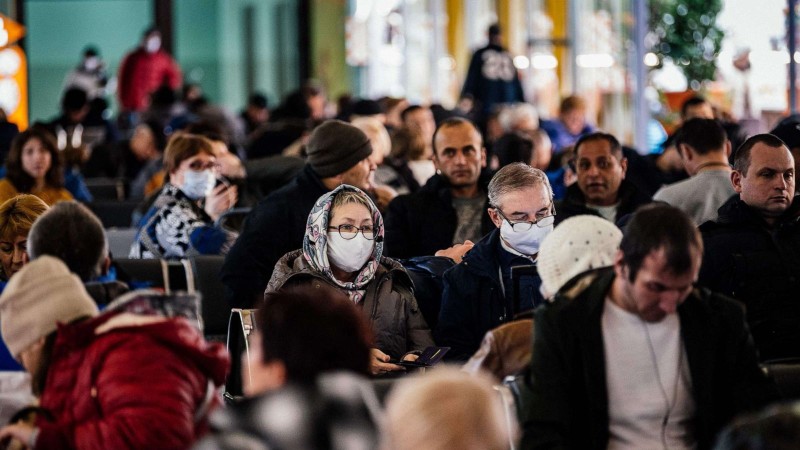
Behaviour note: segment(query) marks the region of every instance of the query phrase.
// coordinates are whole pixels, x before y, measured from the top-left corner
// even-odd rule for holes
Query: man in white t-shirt
[[[640,208],[629,222],[613,267],[591,271],[576,278],[562,288],[554,302],[536,311],[533,356],[529,382],[532,390],[521,448],[629,449],[710,448],[717,433],[739,412],[760,407],[778,397],[774,387],[758,366],[757,355],[740,306],[729,299],[695,287],[703,251],[702,240],[691,219],[679,209],[663,204],[654,204]]]

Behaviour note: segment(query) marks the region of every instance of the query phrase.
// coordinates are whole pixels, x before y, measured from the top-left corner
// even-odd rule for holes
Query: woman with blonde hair
[[[441,367],[427,373],[413,376],[400,381],[388,395],[384,426],[382,450],[447,450],[451,449],[470,450],[506,450],[517,437],[516,418],[505,410],[498,394],[493,388],[491,379],[483,373],[471,375],[454,367]]]

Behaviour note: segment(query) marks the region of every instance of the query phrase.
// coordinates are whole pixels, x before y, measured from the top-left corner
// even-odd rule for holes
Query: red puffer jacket
[[[208,344],[187,320],[119,313],[107,313],[93,319],[75,324],[59,326],[41,402],[42,407],[52,412],[56,423],[37,422],[40,431],[34,448],[61,449],[178,449],[190,447],[196,439],[207,430],[206,413],[214,391],[209,391],[209,381],[218,386],[222,384],[229,366],[229,358],[222,344]]]
[[[138,48],[124,57],[119,69],[118,80],[118,95],[122,109],[130,111],[143,111],[148,105],[149,100],[148,96],[162,85],[166,85],[175,91],[181,84],[181,71],[174,59],[164,51],[149,53],[142,48]]]

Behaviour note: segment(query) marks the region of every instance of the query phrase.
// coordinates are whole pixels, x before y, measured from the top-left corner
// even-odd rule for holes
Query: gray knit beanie
[[[365,158],[369,157],[373,151],[367,135],[357,128],[345,122],[337,120],[329,120],[315,128],[310,137],[307,146],[308,162],[316,174],[322,178],[331,177],[343,173]]]

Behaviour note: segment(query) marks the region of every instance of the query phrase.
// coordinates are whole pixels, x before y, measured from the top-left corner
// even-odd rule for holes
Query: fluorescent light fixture
[[[516,68],[522,70],[524,70],[530,67],[530,61],[527,57],[523,55],[520,55],[513,58],[513,63]]]
[[[531,63],[534,69],[543,70],[550,70],[555,69],[558,65],[558,61],[556,57],[552,55],[546,54],[537,54],[533,56]]]

